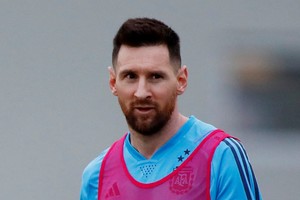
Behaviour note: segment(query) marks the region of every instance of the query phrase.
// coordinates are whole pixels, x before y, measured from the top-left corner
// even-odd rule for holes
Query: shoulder
[[[230,168],[234,168],[234,170],[238,170],[242,179],[245,178],[245,179],[249,178],[251,169],[251,166],[245,149],[241,142],[235,138],[229,137],[230,138],[225,138],[219,145],[216,150],[214,156],[213,161],[216,166],[220,167],[220,170],[225,169],[227,165]],[[245,175],[248,177],[243,177],[243,175]],[[225,162],[226,166],[223,166]]]
[[[248,157],[247,156],[246,152],[243,146],[239,140],[231,137],[227,138],[226,138],[222,141],[221,142],[216,149],[215,155],[216,160],[222,161],[223,159],[232,158],[237,159],[235,160],[239,161],[244,158]]]
[[[103,151],[93,160],[86,166],[83,172],[83,177],[89,179],[93,174],[98,173],[99,173],[100,168],[103,160],[105,156],[109,149],[108,147],[107,149]]]
[[[80,197],[81,200],[90,199],[91,194],[95,193],[96,194],[98,187],[98,181],[100,168],[102,164],[102,162],[109,149],[108,147],[107,149],[102,152],[93,160],[86,166],[84,170],[82,175],[81,194],[80,193],[81,199]]]
[[[212,162],[212,166],[215,171],[218,172],[228,172],[225,174],[231,174],[231,172],[238,170],[242,167],[248,167],[248,161],[245,150],[244,149],[241,143],[237,140],[233,138],[225,138],[218,146],[215,151]],[[241,165],[243,164],[247,165],[245,166]]]
[[[212,169],[211,174],[212,172],[211,182],[215,188],[215,194],[218,198],[216,199],[228,199],[228,197],[238,197],[242,199],[259,199],[260,194],[258,188],[256,181],[255,176],[250,163],[246,152],[241,142],[236,139],[232,138],[225,138],[219,145],[216,150],[211,164]]]

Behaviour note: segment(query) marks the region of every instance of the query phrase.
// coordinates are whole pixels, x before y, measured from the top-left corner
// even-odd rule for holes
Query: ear
[[[187,88],[188,80],[188,71],[186,66],[185,65],[183,66],[178,70],[177,79],[178,84],[177,87],[177,94],[179,95],[183,94],[186,88]]]
[[[109,72],[109,84],[111,91],[113,95],[117,96],[116,83],[116,76],[115,69],[113,67],[109,66],[108,68]]]

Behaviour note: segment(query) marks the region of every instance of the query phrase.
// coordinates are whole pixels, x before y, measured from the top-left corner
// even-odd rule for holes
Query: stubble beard
[[[120,105],[126,119],[128,126],[136,132],[145,136],[151,136],[156,134],[157,133],[167,124],[171,117],[175,108],[176,100],[176,94],[173,94],[172,96],[166,105],[162,108],[158,107],[160,106],[154,102],[150,100],[145,99],[141,100],[137,100],[133,102],[127,107],[124,103],[119,100]],[[143,105],[152,106],[154,112],[152,112],[147,115],[139,115],[135,113],[135,109],[133,108],[137,105]]]

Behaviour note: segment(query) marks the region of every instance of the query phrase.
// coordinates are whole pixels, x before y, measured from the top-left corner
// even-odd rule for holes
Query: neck
[[[163,128],[158,132],[154,134],[147,136],[144,135],[133,130],[130,130],[131,134],[131,142],[132,146],[138,150],[142,155],[148,159],[151,158],[154,153],[173,136],[176,134],[176,133],[180,128],[188,119],[188,118],[180,114],[176,115],[178,116],[173,116]]]

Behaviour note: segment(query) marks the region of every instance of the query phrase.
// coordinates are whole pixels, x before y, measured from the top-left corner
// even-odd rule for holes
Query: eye
[[[137,77],[136,74],[132,73],[127,73],[125,76],[126,79],[135,79]]]
[[[160,79],[164,77],[160,74],[156,73],[154,74],[152,74],[151,78],[155,80],[156,79]]]

